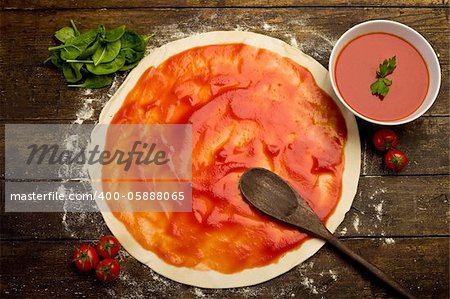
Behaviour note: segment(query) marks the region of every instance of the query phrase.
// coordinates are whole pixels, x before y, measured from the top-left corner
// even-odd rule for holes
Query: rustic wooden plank
[[[399,173],[394,173],[383,166],[383,154],[379,152],[373,147],[372,138],[376,130],[382,126],[374,125],[358,119],[362,151],[361,156],[362,167],[361,172],[364,175],[405,175],[428,174],[450,174],[449,158],[450,127],[450,121],[448,117],[422,117],[412,122],[401,126],[396,126],[391,128],[398,134],[399,140],[397,148],[403,151],[407,154],[410,163]]]
[[[396,296],[366,274],[360,272],[339,255],[326,246],[306,262],[285,274],[265,283],[253,287],[219,290],[199,289],[177,283],[158,275],[146,266],[141,264],[124,252],[120,255],[119,260],[122,266],[122,274],[117,281],[104,285],[96,281],[93,275],[78,274],[70,264],[72,249],[83,241],[31,241],[27,242],[0,242],[3,254],[1,258],[1,290],[2,298],[66,297],[89,298],[100,297],[147,298],[293,298],[391,298]],[[397,279],[419,298],[445,298],[449,291],[449,277],[448,238],[422,238],[418,239],[395,239],[395,244],[386,244],[383,239],[343,240],[346,244],[383,269],[388,269],[393,277]]]
[[[448,200],[450,196],[450,186],[448,176],[439,176],[407,177],[398,176],[392,177],[361,177],[357,193],[351,209],[337,231],[337,235],[342,237],[375,236],[379,237],[386,236],[424,236],[428,235],[443,236],[448,236],[449,219],[446,215],[448,208]]]
[[[208,1],[196,0],[174,0],[170,1],[158,0],[141,0],[129,1],[123,0],[105,1],[107,0],[97,1],[81,0],[77,1],[65,0],[61,1],[41,0],[3,0],[3,7],[6,9],[57,9],[62,8],[66,9],[95,8],[142,8],[165,7],[174,8],[197,7],[279,7],[326,6],[381,6],[385,7],[410,6],[444,6],[448,5],[448,0],[407,0],[397,1],[377,0],[373,1],[367,0],[358,0],[354,1],[344,0],[280,0],[276,1],[260,0],[243,1],[235,0],[212,0]]]
[[[448,210],[449,188],[448,176],[411,176],[407,177],[361,177],[358,192],[354,200],[353,206],[346,216],[345,220],[337,230],[337,236],[348,238],[354,238],[371,236],[380,237],[409,237],[432,236],[449,236],[448,227],[449,221],[446,215]],[[2,207],[1,218],[1,239],[15,240],[32,239],[94,239],[103,234],[108,233],[108,229],[99,213],[5,213]],[[0,188],[3,189],[3,181]],[[5,204],[2,199],[1,204]]]
[[[216,30],[248,30],[265,34],[279,38],[299,48],[326,66],[334,42],[349,27],[364,20],[385,18],[400,21],[415,28],[427,38],[439,54],[442,67],[443,82],[440,94],[436,102],[426,115],[435,116],[449,116],[448,100],[449,94],[448,74],[449,66],[449,43],[448,8],[398,8],[394,9],[374,8],[305,8],[223,9],[137,9],[115,10],[74,10],[1,11],[0,30],[3,39],[0,45],[0,65],[3,71],[0,88],[2,92],[1,100],[4,107],[0,113],[0,118],[9,120],[18,119],[76,119],[81,110],[92,105],[97,111],[108,98],[106,88],[88,95],[86,91],[68,89],[61,74],[49,67],[42,64],[47,55],[47,47],[54,43],[51,36],[59,28],[67,24],[71,17],[79,22],[79,27],[85,29],[102,22],[107,26],[124,24],[143,34],[157,33],[157,37],[151,43],[152,48],[194,33]],[[118,84],[124,79],[119,77]]]
[[[380,127],[358,119],[362,151],[361,154],[361,175],[419,175],[450,174],[449,156],[450,130],[450,119],[447,117],[422,117],[412,122],[401,126],[397,126],[393,128],[399,136],[400,141],[398,148],[404,151],[407,155],[409,159],[409,165],[398,174],[393,173],[384,167],[382,161],[383,155],[372,146],[372,137],[374,132]],[[86,121],[90,123],[97,119],[103,102],[101,100],[95,103],[87,104],[87,109],[81,109],[81,111],[90,111],[89,115],[93,115]],[[0,129],[0,148],[2,154],[4,151],[4,132]],[[4,169],[4,159],[0,153],[0,169]],[[30,122],[30,121],[15,120],[8,123],[15,123]],[[67,123],[67,120],[59,120],[63,123]]]

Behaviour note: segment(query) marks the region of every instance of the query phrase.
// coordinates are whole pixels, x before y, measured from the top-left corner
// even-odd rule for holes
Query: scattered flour
[[[319,294],[319,292],[317,288],[314,284],[314,280],[310,278],[306,277],[303,277],[301,284],[313,294]]]
[[[295,37],[291,37],[290,40],[290,42],[289,42],[291,46],[296,47],[297,47],[298,49],[299,45],[296,38]]]
[[[377,219],[380,221],[382,220],[383,210],[383,206],[384,200],[382,200],[379,204],[373,205],[376,214],[375,214]]]
[[[62,223],[64,229],[68,232],[71,237],[79,237],[81,233],[86,233],[82,230],[87,224],[87,222],[96,223],[95,227],[99,236],[107,231],[106,225],[102,222],[100,214],[94,214],[81,211],[77,213],[68,212],[77,210],[78,201],[65,201],[63,206]],[[98,97],[93,96],[97,93],[93,90],[87,89],[81,91],[82,106],[76,113],[77,118],[73,123],[74,125],[81,124],[90,119],[94,116],[95,110],[94,106],[99,107],[106,103],[119,87],[121,83],[124,79],[126,75],[119,75],[114,78],[111,86],[106,94],[104,92],[100,93]],[[57,191],[65,195],[72,192],[67,186],[67,179],[84,179],[88,177],[87,172],[87,167],[82,167],[70,164],[61,166],[58,171],[58,177],[63,180]],[[79,136],[67,131],[63,145],[66,150],[73,150],[80,146]],[[89,182],[84,182],[85,189],[90,191],[90,186]]]
[[[370,202],[368,205],[369,208],[373,208],[373,224],[372,224],[374,228],[378,228],[379,224],[382,223],[384,212],[384,203],[385,203],[384,199],[379,198],[381,194],[385,194],[388,190],[385,188],[381,188],[376,190],[369,196]],[[385,231],[382,230],[378,232],[372,231],[368,232],[372,235],[376,235],[374,234],[379,233],[383,236],[385,235]]]
[[[93,90],[91,89],[82,89],[81,93],[85,96],[91,95],[93,92]]]
[[[92,106],[92,102],[96,99],[91,98],[88,98],[84,99],[82,108],[78,110],[76,114],[77,118],[74,122],[76,124],[81,124],[85,121],[90,119],[94,114],[95,111],[93,107]]]
[[[200,288],[195,288],[195,287],[193,288],[194,294],[196,297],[197,298],[204,298],[205,296],[205,295]]]
[[[346,235],[347,231],[347,229],[345,226],[340,232],[340,233],[342,236]]]
[[[337,281],[338,277],[337,273],[334,271],[330,269],[329,272],[329,273],[331,277],[334,281]]]
[[[367,174],[367,142],[365,142],[364,145],[363,155],[362,168],[362,174],[365,175]]]
[[[387,189],[385,188],[381,188],[379,189],[374,191],[369,197],[370,201],[371,200],[377,199],[376,198],[379,194],[383,194],[387,192]]]
[[[233,30],[236,31],[249,31],[249,28],[246,26],[244,26],[237,24],[234,28]]]
[[[358,215],[355,215],[354,217],[353,226],[356,231],[359,232],[359,230],[360,220]]]
[[[310,262],[304,263],[297,267],[297,271],[299,275],[301,285],[312,295],[322,295],[326,293],[330,287],[332,283],[336,282],[338,279],[338,275],[336,271],[330,269],[321,271],[316,279],[307,274],[310,272],[315,272],[310,270],[314,267],[314,262]]]
[[[278,29],[278,27],[273,25],[271,25],[266,22],[264,22],[263,25],[263,29],[266,31],[277,31]]]
[[[395,243],[395,240],[392,238],[385,238],[384,240],[385,244],[390,244],[388,245],[393,244]]]

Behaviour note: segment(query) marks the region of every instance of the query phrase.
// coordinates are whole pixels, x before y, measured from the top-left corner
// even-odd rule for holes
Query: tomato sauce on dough
[[[341,185],[344,162],[344,147],[347,136],[345,121],[338,107],[328,95],[318,87],[310,72],[293,61],[270,51],[243,44],[227,44],[192,48],[171,57],[156,67],[150,67],[142,75],[111,122],[118,124],[155,123],[180,124],[192,124],[192,173],[193,195],[192,212],[176,213],[114,213],[140,245],[171,265],[229,273],[233,273],[274,263],[288,252],[299,247],[308,236],[296,230],[268,218],[253,208],[242,198],[238,186],[239,178],[246,169],[253,167],[265,167],[284,177],[309,203],[313,209],[323,221],[332,213],[341,195]]]

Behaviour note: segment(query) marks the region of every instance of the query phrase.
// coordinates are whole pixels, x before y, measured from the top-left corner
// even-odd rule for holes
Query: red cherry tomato
[[[115,257],[118,253],[121,247],[119,241],[115,237],[111,235],[107,235],[102,237],[96,247],[98,253],[101,257],[106,258],[111,258]]]
[[[380,129],[374,134],[373,139],[373,143],[376,148],[380,151],[384,152],[395,147],[398,143],[398,137],[395,132],[390,129]]]
[[[77,248],[74,253],[73,257],[73,261],[75,265],[79,270],[83,272],[87,272],[91,271],[95,269],[99,261],[99,259],[96,251],[95,248],[88,244],[83,244]]]
[[[384,164],[390,169],[394,171],[399,171],[403,169],[407,164],[408,160],[406,156],[402,151],[395,149],[391,149],[385,154],[384,159]]]
[[[105,282],[109,282],[115,279],[119,276],[120,272],[120,267],[119,263],[115,260],[110,258],[106,258],[99,263],[96,268],[96,276],[100,281]]]

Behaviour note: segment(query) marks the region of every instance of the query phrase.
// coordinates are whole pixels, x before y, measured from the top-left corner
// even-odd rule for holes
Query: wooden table
[[[392,174],[381,167],[381,156],[372,149],[370,139],[376,127],[358,119],[363,156],[349,158],[362,160],[362,170],[358,191],[352,207],[336,234],[349,246],[391,274],[420,298],[444,298],[449,296],[449,12],[448,0],[407,0],[397,3],[381,0],[358,0],[351,3],[347,0],[283,0],[275,1],[253,0],[246,3],[236,0],[205,1],[201,0],[148,1],[102,0],[92,1],[2,0],[0,33],[1,37],[0,63],[1,67],[1,123],[50,123],[95,122],[102,107],[123,79],[118,77],[115,87],[91,92],[67,88],[61,74],[41,62],[47,57],[47,47],[53,43],[52,34],[74,18],[83,30],[101,23],[110,26],[124,24],[143,34],[158,33],[151,43],[152,47],[198,32],[217,30],[248,30],[279,38],[299,48],[326,66],[332,45],[341,34],[354,24],[371,19],[389,19],[399,21],[413,27],[429,40],[438,54],[442,69],[442,87],[437,101],[425,116],[409,124],[396,127],[401,146],[410,157],[410,165],[400,174]],[[327,246],[301,265],[275,279],[253,287],[224,290],[205,290],[175,283],[155,273],[124,252],[120,256],[123,272],[119,280],[109,285],[102,285],[91,276],[78,274],[70,264],[73,248],[79,244],[95,240],[101,235],[109,232],[100,214],[50,213],[4,213],[2,208],[1,221],[1,298],[61,297],[86,298],[96,297],[151,298],[177,297],[190,298],[198,297],[235,298],[247,297],[280,298],[383,298],[394,296],[368,275],[357,270]],[[2,190],[4,186],[4,171],[2,171]]]

